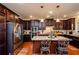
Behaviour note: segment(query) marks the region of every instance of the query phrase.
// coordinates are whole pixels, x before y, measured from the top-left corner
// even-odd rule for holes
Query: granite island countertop
[[[31,39],[34,41],[35,40],[49,40],[54,41],[63,40],[61,41],[66,40],[66,41],[69,40],[67,41],[71,40],[73,40],[62,36],[60,36],[52,37],[52,38],[48,36],[35,36]]]

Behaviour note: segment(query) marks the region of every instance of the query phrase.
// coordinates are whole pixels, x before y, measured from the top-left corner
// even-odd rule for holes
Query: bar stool
[[[51,41],[41,41],[41,47],[40,51],[41,49],[41,54],[50,54],[50,45]]]
[[[69,41],[64,41],[66,40],[62,41],[58,41],[58,54],[68,54],[67,51],[68,53],[68,49]]]

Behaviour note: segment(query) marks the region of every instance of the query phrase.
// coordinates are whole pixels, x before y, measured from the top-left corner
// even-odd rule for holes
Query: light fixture
[[[47,19],[48,18],[51,16],[47,15]]]
[[[54,12],[50,11],[49,10],[49,14],[52,14]]]
[[[30,15],[30,19],[31,18],[34,16]]]
[[[16,19],[19,19],[17,18],[19,17],[15,16]]]
[[[42,23],[43,21],[44,23],[44,19],[40,19]]]
[[[56,22],[60,22],[60,19],[56,19]]]
[[[56,8],[59,8],[61,6],[57,5]]]
[[[79,12],[76,13],[79,14]]]
[[[67,15],[64,15],[64,17],[67,17]]]
[[[59,20],[58,15],[56,21],[56,22],[60,22],[60,18]],[[58,5],[56,6],[57,10],[60,6]]]
[[[44,8],[44,6],[39,6],[42,8]]]

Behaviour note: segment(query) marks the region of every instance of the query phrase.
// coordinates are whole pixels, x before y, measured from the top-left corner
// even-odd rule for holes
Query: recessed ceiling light
[[[79,14],[79,12],[76,13]]]
[[[60,22],[60,19],[56,19],[56,22]]]
[[[34,16],[30,15],[30,19],[31,18]]]
[[[45,6],[40,6],[42,8]]]
[[[54,12],[50,11],[48,12],[51,14]]]
[[[19,17],[15,16],[16,19],[19,19],[17,18]]]
[[[64,15],[64,17],[67,17],[67,15]]]
[[[40,19],[42,23],[43,21],[44,23],[44,19]]]
[[[47,15],[47,19],[48,18],[51,16]]]
[[[61,6],[57,5],[56,8],[59,8]]]

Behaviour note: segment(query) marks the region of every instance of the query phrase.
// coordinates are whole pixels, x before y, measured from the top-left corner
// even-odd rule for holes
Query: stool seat
[[[67,54],[68,50],[68,47],[69,41],[58,41],[58,46],[57,50],[58,48],[58,53],[61,54]]]
[[[50,45],[51,41],[41,41],[41,46],[40,51],[41,49],[41,54],[50,54]]]

